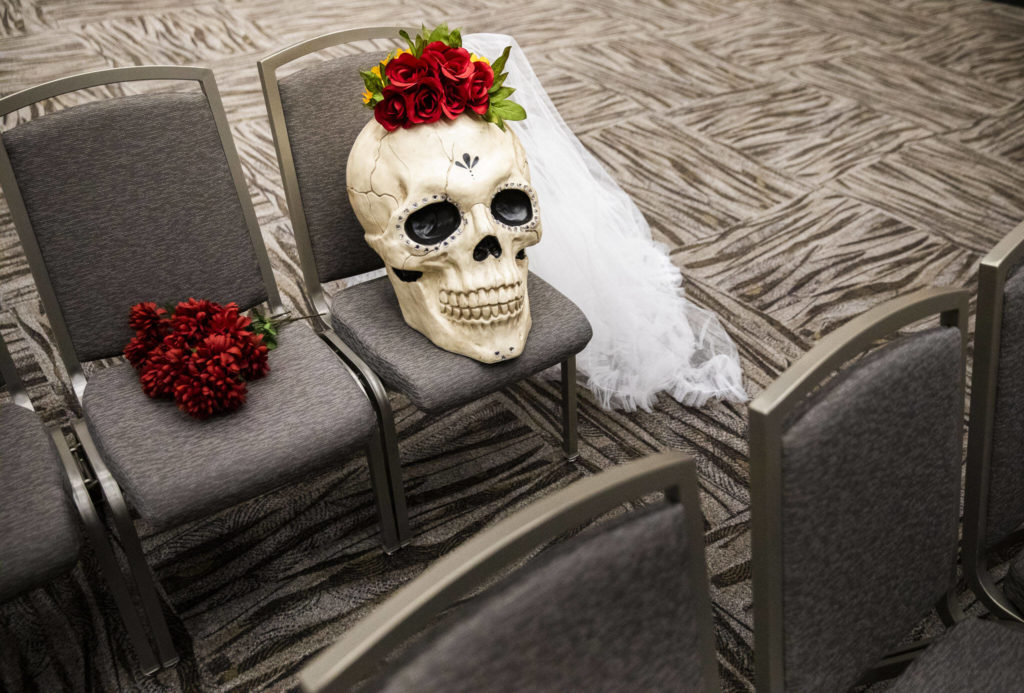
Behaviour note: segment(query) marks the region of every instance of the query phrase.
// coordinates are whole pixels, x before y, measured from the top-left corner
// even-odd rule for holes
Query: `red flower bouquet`
[[[492,64],[485,58],[474,55],[463,48],[460,29],[449,30],[445,23],[429,32],[425,26],[414,40],[405,31],[399,32],[409,45],[391,54],[370,70],[361,72],[366,89],[363,95],[364,104],[373,109],[376,120],[388,131],[436,122],[444,118],[451,120],[468,111],[472,112],[504,129],[504,120],[525,120],[526,114],[522,107],[507,98],[516,90],[503,85],[508,73],[502,72],[510,52],[510,46]]]
[[[240,313],[235,302],[222,306],[212,301],[191,299],[180,303],[170,312],[152,302],[139,303],[130,310],[129,323],[136,334],[125,347],[124,355],[139,372],[142,389],[149,397],[174,399],[181,410],[200,419],[235,410],[246,402],[246,381],[263,377],[269,372],[268,349],[274,347],[275,326],[271,320],[258,315],[256,323]]]

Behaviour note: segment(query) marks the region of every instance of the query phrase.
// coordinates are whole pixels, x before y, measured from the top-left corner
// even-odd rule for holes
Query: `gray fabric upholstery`
[[[1020,613],[1024,613],[1024,550],[1011,561],[1010,566],[1004,578],[1001,586],[1003,592]]]
[[[670,504],[566,541],[454,613],[451,621],[426,634],[403,661],[388,670],[390,678],[378,686],[386,692],[450,693],[474,691],[502,692],[625,691],[699,691],[703,685],[694,602],[710,598],[701,587],[690,584],[684,567],[691,558],[682,506]]]
[[[335,58],[300,70],[279,80],[279,89],[303,208],[320,281],[325,282],[366,272],[383,266],[383,262],[365,242],[363,230],[349,204],[346,185],[346,170],[349,153],[358,134],[374,116],[362,103],[363,82],[359,72],[370,68],[387,54],[382,51]]]
[[[211,110],[201,92],[120,97],[74,107],[34,119],[3,134],[3,139],[79,359],[90,360],[119,354],[131,335],[126,319],[131,305],[147,299],[162,303],[196,297],[222,302],[236,301],[245,309],[266,299],[248,231]]]
[[[988,547],[1005,538],[1024,522],[1024,268],[1018,267],[1005,284],[999,355],[990,465],[990,479],[985,541]]]
[[[142,392],[136,371],[126,364],[103,369],[90,378],[83,396],[83,409],[91,431],[116,479],[139,514],[157,528],[166,528],[225,508],[340,461],[353,447],[364,443],[375,429],[375,415],[367,399],[336,355],[307,325],[295,323],[281,331],[279,347],[270,353],[270,375],[249,383],[247,403],[233,413],[203,421],[193,419],[177,409],[172,401],[150,399]]]
[[[560,362],[582,350],[590,340],[592,333],[589,323],[579,308],[536,275],[529,274],[528,288],[533,324],[522,354],[517,358],[495,364],[486,364],[438,348],[420,333],[407,325],[402,317],[397,298],[386,276],[339,291],[331,305],[332,320],[335,330],[370,366],[388,387],[406,394],[417,407],[428,412],[440,412],[479,398]]]
[[[783,434],[782,483],[782,531],[785,682],[787,691],[846,691],[861,673],[910,631],[953,583],[957,541],[963,400],[960,332],[955,328],[940,327],[893,341],[850,366],[819,390]]]
[[[3,489],[3,499],[0,503],[0,601],[4,601],[67,571],[76,563],[79,553],[81,538],[77,516],[69,495],[61,462],[46,429],[34,413],[15,405],[0,405],[0,485]]]
[[[919,655],[888,690],[892,693],[1002,693],[1021,690],[1024,686],[1024,625],[971,618],[957,625]]]

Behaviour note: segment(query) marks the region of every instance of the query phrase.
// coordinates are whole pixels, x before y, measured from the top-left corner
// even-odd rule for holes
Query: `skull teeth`
[[[514,284],[465,292],[454,291],[442,289],[439,293],[442,314],[455,321],[475,323],[484,323],[505,320],[515,317],[521,312],[526,297],[522,281]]]

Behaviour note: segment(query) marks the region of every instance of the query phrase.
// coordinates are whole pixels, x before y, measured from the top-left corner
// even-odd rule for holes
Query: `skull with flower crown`
[[[364,127],[353,145],[347,164],[348,196],[368,242],[384,262],[405,321],[441,348],[490,364],[520,356],[532,324],[527,290],[528,248],[541,240],[539,212],[523,147],[504,121],[526,117],[521,107],[508,101],[502,70],[508,51],[492,65],[462,49],[458,30],[450,32],[443,26],[409,40],[409,50],[390,55],[377,69],[362,74],[368,90],[363,99],[374,108],[375,118]]]

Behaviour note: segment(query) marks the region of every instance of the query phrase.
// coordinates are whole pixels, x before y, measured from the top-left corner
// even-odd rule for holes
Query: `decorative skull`
[[[406,322],[441,348],[487,363],[516,358],[522,351],[532,324],[526,285],[528,264],[525,249],[540,241],[541,227],[524,151],[515,133],[469,115],[389,132],[372,119],[357,137],[347,162],[347,185],[350,202],[365,232],[365,240],[382,257]]]

